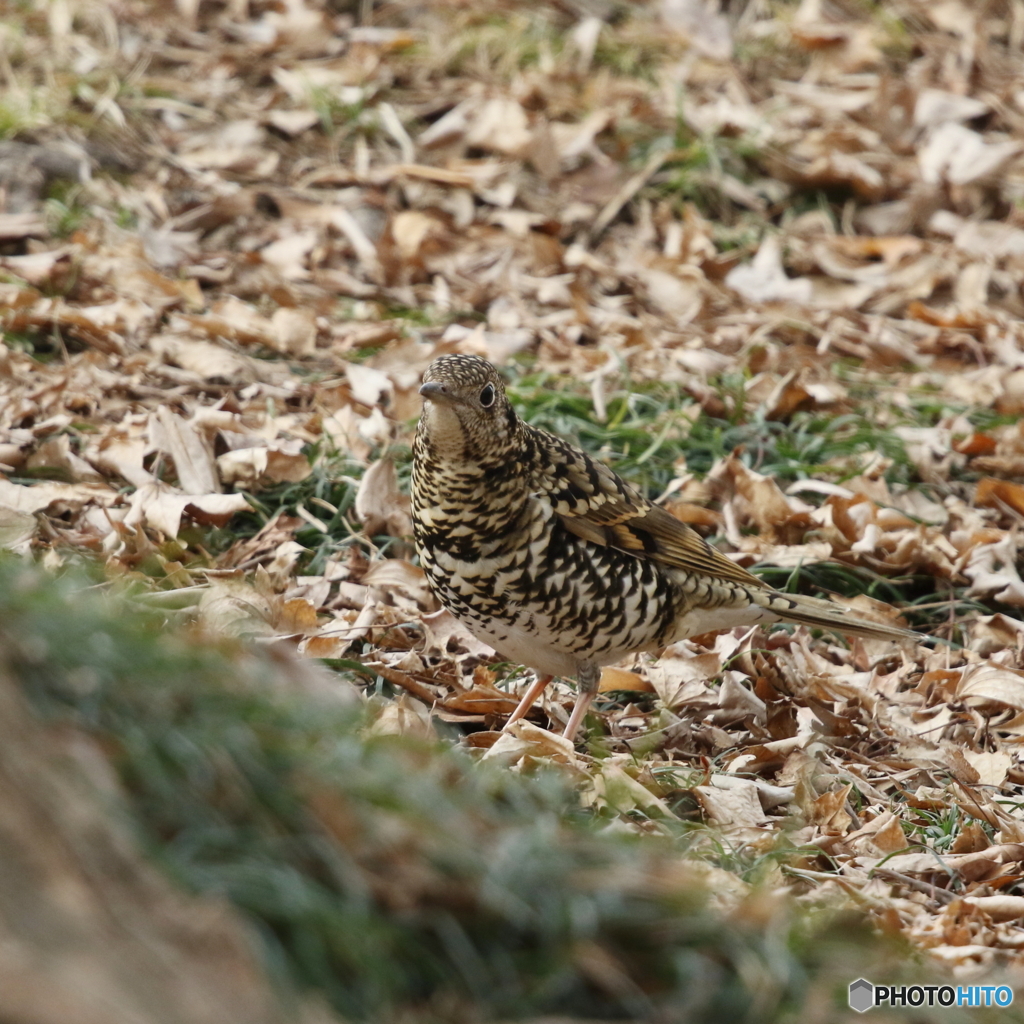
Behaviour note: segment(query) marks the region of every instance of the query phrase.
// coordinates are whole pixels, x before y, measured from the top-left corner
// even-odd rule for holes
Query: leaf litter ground
[[[753,1],[723,16],[689,2],[615,4],[365,3],[361,23],[340,5],[69,3],[23,9],[5,30],[0,267],[0,543],[53,569],[99,560],[112,586],[131,582],[141,603],[213,630],[284,640],[383,697],[377,730],[444,736],[515,772],[556,765],[576,786],[581,803],[629,830],[673,836],[683,851],[728,873],[737,894],[759,885],[816,905],[852,906],[964,980],[1019,968],[1024,939],[1024,597],[1019,527],[1024,515],[1024,80],[1017,57],[1024,24],[1017,4],[888,0],[874,7]],[[774,586],[837,594],[863,616],[910,624],[950,644],[893,646],[778,628],[702,636],[606,670],[585,752],[557,738],[572,695],[556,685],[534,717],[504,735],[497,732],[527,677],[477,642],[433,601],[411,551],[406,489],[419,374],[439,352],[484,354],[507,370],[513,397],[526,419],[579,441]]]

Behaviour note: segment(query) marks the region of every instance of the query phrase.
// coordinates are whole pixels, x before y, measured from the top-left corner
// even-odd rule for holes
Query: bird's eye
[[[487,384],[480,393],[479,399],[480,403],[483,407],[487,408],[493,405],[495,398],[495,390],[492,384]]]

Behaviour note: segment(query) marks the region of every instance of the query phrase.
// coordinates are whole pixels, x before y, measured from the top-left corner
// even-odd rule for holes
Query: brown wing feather
[[[890,639],[922,639],[920,634],[889,624],[873,622],[853,617],[845,607],[807,596],[778,593],[708,544],[695,531],[658,506],[653,505],[608,468],[556,436],[530,427],[537,457],[533,467],[533,483],[537,496],[548,500],[566,528],[580,538],[688,572],[744,587],[751,601],[783,620],[836,630],[850,635]]]
[[[666,565],[726,581],[766,590],[764,583],[705,542],[695,531],[662,508],[651,503],[608,468],[555,436],[542,431],[534,431],[538,445],[547,449],[547,457],[542,460],[542,465],[559,467],[553,475],[538,481],[539,488],[551,502],[565,527],[577,536],[593,543],[612,547],[639,557],[647,557]]]

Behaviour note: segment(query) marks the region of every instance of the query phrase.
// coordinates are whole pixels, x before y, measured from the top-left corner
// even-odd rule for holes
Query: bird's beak
[[[444,384],[436,381],[428,381],[421,385],[419,392],[425,399],[433,401],[450,402],[454,401],[454,397],[450,393]]]

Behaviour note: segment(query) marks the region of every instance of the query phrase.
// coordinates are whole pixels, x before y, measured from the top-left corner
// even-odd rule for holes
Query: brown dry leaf
[[[121,354],[125,351],[126,337],[155,322],[156,316],[153,310],[139,302],[127,299],[100,305],[71,307],[57,299],[41,299],[29,309],[15,309],[4,318],[4,326],[8,331],[25,332],[60,330],[66,336],[106,354]]]
[[[733,722],[751,720],[761,723],[765,722],[766,714],[765,703],[745,685],[744,673],[729,671],[723,673],[718,695],[719,708],[710,718],[717,725],[725,725]]]
[[[647,675],[656,693],[667,708],[674,710],[683,705],[695,702],[699,705],[709,707],[717,704],[717,696],[708,685],[708,680],[715,677],[721,670],[721,660],[717,653],[699,653],[691,641],[682,641],[667,649],[656,663],[648,666]]]
[[[311,312],[306,310],[283,307],[275,311],[270,321],[275,337],[275,348],[284,354],[296,357],[310,356],[315,353],[318,329],[315,316]],[[266,260],[266,250],[263,254]]]
[[[1008,533],[994,543],[979,543],[969,549],[967,562],[962,573],[972,581],[967,595],[986,597],[991,595],[996,600],[1015,606],[1024,606],[1024,583],[1016,567],[1018,547],[1016,537]]]
[[[992,175],[1021,151],[1022,143],[1013,140],[987,144],[980,134],[955,122],[946,122],[931,132],[925,144],[917,151],[922,181],[926,184],[936,184],[944,179],[954,185],[964,185]]]
[[[439,219],[419,211],[402,211],[395,216],[391,224],[391,233],[401,258],[405,261],[415,260],[418,256],[427,241],[444,233],[444,223]]]
[[[977,483],[975,494],[975,504],[984,507],[1000,507],[1005,504],[1024,516],[1024,485],[1012,483],[1008,481],[991,478],[985,478]]]
[[[266,178],[273,174],[279,159],[278,154],[266,144],[266,132],[255,120],[234,120],[210,131],[185,136],[180,159],[188,167],[241,174],[256,179]]]
[[[61,264],[68,264],[75,250],[70,245],[46,251],[30,253],[22,255],[8,255],[0,256],[0,266],[34,287],[52,286],[55,273]]]
[[[1019,647],[1024,631],[1024,622],[1000,613],[992,616],[981,616],[974,623],[971,636],[971,648],[982,654],[991,654],[1008,647],[1013,648]]]
[[[495,715],[508,716],[514,711],[518,702],[516,698],[486,682],[477,682],[470,690],[450,696],[441,703],[446,710],[463,712],[467,715]]]
[[[708,478],[715,482],[727,482],[740,500],[739,516],[753,520],[762,534],[770,538],[776,537],[780,529],[796,514],[810,512],[811,508],[798,500],[787,498],[779,488],[774,479],[751,470],[733,454],[715,464]]]
[[[302,598],[294,598],[281,602],[277,610],[272,624],[277,632],[286,634],[303,633],[314,631],[320,626],[315,605],[309,600]]]
[[[204,380],[219,379],[238,384],[251,382],[255,375],[251,366],[245,359],[221,344],[193,339],[170,333],[152,336],[148,341],[149,348],[165,362],[191,372]]]
[[[651,681],[636,673],[612,666],[602,668],[599,689],[601,693],[623,690],[641,692],[657,692]]]
[[[31,212],[4,213],[0,213],[0,240],[8,241],[34,237],[42,238],[47,236],[48,232],[45,224],[38,214]]]
[[[258,344],[274,349],[277,343],[277,332],[269,319],[257,313],[253,307],[233,297],[229,296],[213,305],[212,313],[200,315],[181,314],[172,320],[172,326],[178,321],[193,328],[198,333],[204,334],[213,339],[225,339],[251,345]]]
[[[859,829],[846,835],[845,840],[852,850],[868,855],[879,854],[886,856],[907,848],[909,844],[898,817],[890,811],[886,811]]]
[[[80,482],[86,480],[94,482],[102,482],[102,476],[87,462],[72,451],[70,439],[67,434],[61,434],[42,443],[22,464],[25,469],[43,469],[56,470],[69,482]]]
[[[853,784],[848,784],[837,790],[825,793],[815,799],[811,806],[810,820],[819,826],[823,832],[844,834],[850,827],[852,820],[845,808]]]
[[[310,231],[289,233],[266,246],[260,252],[262,261],[273,268],[285,281],[301,281],[309,279],[311,275],[307,264],[310,254],[318,242],[318,232]],[[283,307],[276,311],[271,321],[276,338],[276,347],[279,351],[296,355],[308,354],[313,349],[312,339],[307,338],[306,319],[299,311]]]
[[[371,408],[390,398],[394,389],[393,381],[387,373],[366,364],[349,363],[345,365],[345,371],[351,390],[352,397],[355,401]]]

